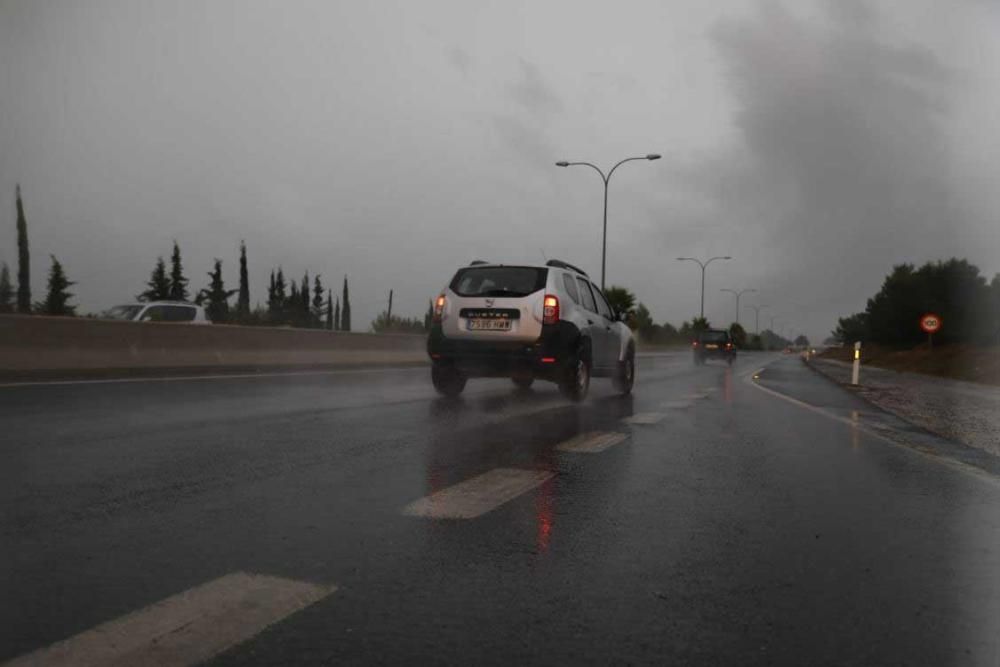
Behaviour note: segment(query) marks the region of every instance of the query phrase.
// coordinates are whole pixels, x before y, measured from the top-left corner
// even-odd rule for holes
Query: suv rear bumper
[[[555,325],[546,325],[540,337],[533,342],[514,342],[453,339],[445,337],[439,325],[435,325],[428,336],[427,351],[433,363],[453,366],[468,377],[511,377],[521,375],[529,375],[544,379],[557,380],[567,363],[575,353],[579,339],[579,334],[575,326],[567,322],[561,322]]]

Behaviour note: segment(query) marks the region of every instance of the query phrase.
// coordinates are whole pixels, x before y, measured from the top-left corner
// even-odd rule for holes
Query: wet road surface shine
[[[0,660],[45,647],[237,571],[253,571],[295,582],[337,582],[338,590],[214,658],[219,665],[367,663],[422,664],[997,664],[1000,609],[1000,492],[992,483],[765,393],[740,380],[774,358],[742,354],[735,367],[693,367],[688,353],[640,359],[635,395],[619,398],[600,380],[583,406],[567,403],[544,383],[524,393],[501,381],[472,382],[460,401],[438,400],[421,373],[65,387],[3,390],[0,419],[15,436],[4,447],[9,465],[0,467],[0,575],[2,580]],[[532,475],[532,483],[478,496],[489,510],[459,521],[403,514],[400,510],[505,470]],[[777,388],[846,415],[871,409],[787,358],[766,368]],[[655,423],[631,426],[626,419],[651,412],[661,416]],[[612,433],[625,438],[596,452]],[[671,401],[688,405],[659,413]]]

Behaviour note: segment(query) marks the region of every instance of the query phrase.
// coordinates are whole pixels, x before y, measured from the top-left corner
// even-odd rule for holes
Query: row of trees
[[[11,280],[9,267],[5,262],[0,265],[0,313],[43,314],[47,315],[68,316],[75,315],[75,307],[69,303],[73,295],[67,289],[75,283],[68,280],[61,264],[54,255],[50,255],[51,261],[45,300],[33,303],[30,282],[30,254],[27,230],[27,223],[19,184],[16,189],[16,220],[18,255],[18,266],[16,295]]]
[[[697,317],[676,327],[670,323],[656,324],[647,306],[637,300],[634,294],[626,288],[619,286],[610,286],[604,292],[610,305],[615,311],[626,315],[626,322],[643,343],[655,345],[687,345],[702,331],[712,327],[706,318]],[[750,337],[739,323],[733,322],[728,329],[737,347],[741,349],[761,350],[766,349],[781,349],[794,343],[768,329]],[[808,345],[808,339],[801,335],[795,344],[800,345]]]
[[[895,347],[911,347],[925,341],[926,335],[919,327],[920,318],[926,313],[934,313],[942,319],[942,327],[934,339],[943,343],[970,343],[983,344],[1000,342],[1000,273],[988,282],[978,268],[964,259],[953,258],[946,261],[929,262],[918,268],[912,264],[895,265],[885,279],[878,293],[868,300],[865,311],[840,319],[832,337],[839,343],[851,343],[855,341],[872,342]]]
[[[351,331],[352,325],[348,280],[345,275],[342,291],[335,301],[331,288],[325,291],[319,274],[310,281],[308,271],[300,283],[286,280],[281,268],[272,270],[266,307],[251,309],[246,245],[241,241],[239,259],[239,288],[227,290],[222,274],[222,260],[216,258],[208,277],[208,285],[194,294],[194,302],[206,307],[206,313],[213,322],[221,323],[283,325]],[[52,254],[46,296],[43,301],[32,303],[30,279],[30,254],[27,222],[20,186],[16,185],[16,219],[18,258],[16,291],[12,283],[10,269],[6,263],[0,263],[0,313],[40,314],[62,316],[76,316],[76,307],[69,302],[75,296],[67,290],[76,283],[69,280],[60,262]],[[141,301],[187,301],[191,299],[189,280],[185,275],[179,246],[175,240],[171,253],[169,270],[162,256],[158,258],[144,289],[136,298]],[[236,294],[235,306],[230,308],[230,300]],[[403,320],[406,329],[411,324]]]
[[[209,284],[194,295],[194,302],[205,307],[207,316],[215,323],[285,326],[351,331],[351,309],[348,280],[345,275],[342,293],[334,300],[332,289],[325,289],[319,273],[311,279],[307,270],[300,282],[286,279],[282,267],[271,270],[266,307],[250,308],[247,251],[245,242],[241,242],[239,260],[240,272],[238,289],[227,289],[222,274],[222,259],[215,258],[212,271],[208,272]],[[162,256],[158,257],[145,288],[136,298],[141,301],[188,301],[191,295],[188,288],[189,280],[185,275],[179,246],[175,240],[170,258],[170,271]],[[235,307],[231,309],[229,300],[237,294]]]

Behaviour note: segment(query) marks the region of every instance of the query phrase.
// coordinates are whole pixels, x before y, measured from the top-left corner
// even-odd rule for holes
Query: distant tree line
[[[205,307],[207,316],[215,323],[304,327],[346,331],[352,331],[352,320],[348,278],[344,277],[342,291],[334,301],[332,289],[325,290],[320,275],[315,275],[311,282],[307,271],[299,283],[286,280],[281,266],[271,272],[267,305],[251,309],[246,243],[241,241],[239,261],[239,285],[237,289],[227,289],[222,274],[222,259],[214,258],[212,271],[207,272],[208,284],[194,295],[194,302]],[[16,185],[16,221],[18,257],[16,290],[12,282],[10,267],[4,262],[0,264],[0,313],[38,314],[64,316],[76,316],[76,306],[70,303],[73,296],[67,289],[76,283],[68,279],[61,262],[52,254],[45,300],[32,303],[30,277],[30,255],[27,220],[20,185]],[[140,301],[187,301],[191,299],[190,282],[185,274],[179,244],[174,240],[169,269],[162,256],[158,257],[142,292],[135,297]],[[235,294],[236,300],[231,308],[230,301]]]
[[[964,259],[953,258],[945,261],[928,262],[919,267],[906,263],[894,266],[875,295],[868,300],[864,311],[839,319],[832,336],[838,343],[872,342],[894,347],[912,347],[927,340],[927,335],[919,327],[920,318],[929,312],[938,315],[942,321],[941,331],[934,334],[934,340],[943,343],[966,343],[983,344],[1000,342],[1000,273],[988,282],[978,268]]]
[[[650,311],[646,305],[638,301],[633,293],[625,287],[617,286],[609,286],[604,292],[609,304],[616,312],[624,315],[626,323],[636,334],[641,342],[650,345],[676,346],[689,345],[699,332],[709,329],[711,325],[706,318],[696,317],[689,321],[684,321],[678,328],[667,322],[659,325],[655,322]],[[770,349],[779,349],[789,346],[792,342],[768,329],[757,335],[748,335],[740,324],[735,322],[730,325],[729,330],[736,346],[741,349],[761,350]]]

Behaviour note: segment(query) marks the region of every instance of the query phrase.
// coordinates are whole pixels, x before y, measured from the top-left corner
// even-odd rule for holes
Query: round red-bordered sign
[[[920,326],[923,331],[929,334],[935,333],[941,328],[942,322],[941,318],[937,315],[932,313],[924,314],[920,319]]]

